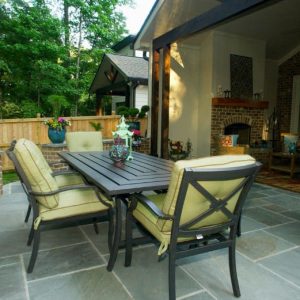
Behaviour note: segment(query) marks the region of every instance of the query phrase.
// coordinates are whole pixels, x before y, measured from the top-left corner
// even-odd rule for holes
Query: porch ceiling
[[[300,4],[300,0],[282,0],[280,1],[274,1],[274,4],[255,11],[235,18],[225,22],[214,28],[216,30],[228,33],[266,41],[266,58],[278,60],[300,45],[300,17],[299,19]],[[138,40],[142,46],[148,45],[151,40],[163,34],[189,20],[216,6],[221,4],[221,1],[212,0],[206,1],[190,0],[184,2],[184,7],[181,0],[167,0],[162,3],[160,8],[148,27],[146,25],[143,33],[142,31]],[[200,33],[185,39],[185,43],[193,45],[199,45],[201,38]]]
[[[136,42],[135,45],[136,48],[148,48],[152,39],[154,39],[171,30],[181,25],[195,17],[207,11],[220,4],[222,2],[219,0],[190,0],[186,1],[178,0],[157,0],[156,6],[151,14],[144,24]]]

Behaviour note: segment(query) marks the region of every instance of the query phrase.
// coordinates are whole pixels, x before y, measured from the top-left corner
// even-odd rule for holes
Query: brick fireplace
[[[212,126],[211,135],[211,154],[216,155],[217,153],[218,143],[220,135],[225,135],[225,128],[231,125],[238,124],[242,128],[248,128],[250,144],[249,146],[254,144],[262,140],[263,129],[265,116],[264,111],[268,106],[268,102],[264,101],[247,100],[226,98],[212,98],[212,118],[211,122]]]

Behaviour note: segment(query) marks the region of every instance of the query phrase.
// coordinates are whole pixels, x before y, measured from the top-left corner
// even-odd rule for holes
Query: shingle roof
[[[107,56],[111,61],[124,75],[130,79],[148,79],[148,61],[143,58],[139,57],[134,57],[119,55],[111,54],[107,54]]]

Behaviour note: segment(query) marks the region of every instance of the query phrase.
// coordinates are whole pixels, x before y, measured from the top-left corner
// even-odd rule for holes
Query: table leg
[[[116,223],[114,237],[113,244],[107,268],[108,271],[112,271],[113,268],[117,257],[120,241],[121,237],[122,225],[122,216],[121,199],[120,197],[116,197],[115,199],[116,207]]]

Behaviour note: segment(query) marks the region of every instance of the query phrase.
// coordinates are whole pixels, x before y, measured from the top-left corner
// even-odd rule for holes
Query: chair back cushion
[[[103,151],[103,148],[102,135],[101,131],[94,131],[90,132],[67,132],[66,135],[66,140],[69,151],[73,152],[77,152],[98,151]]]
[[[175,208],[182,179],[184,170],[186,168],[203,168],[203,170],[215,168],[220,169],[251,165],[255,163],[255,159],[248,155],[223,155],[210,157],[175,162],[168,191],[166,195],[162,210],[165,214],[174,215]],[[211,203],[193,187],[190,184],[185,199],[180,221],[181,224],[186,222],[199,215],[199,212],[204,212],[210,207]],[[209,191],[212,195],[218,199],[222,199],[226,195],[243,180],[243,178],[226,181],[211,181],[201,182],[202,186]],[[212,225],[228,221],[228,218],[220,211],[212,214],[193,227],[200,227]],[[158,220],[157,224],[161,231],[169,232],[171,230],[172,222],[170,221]],[[232,212],[234,209],[239,196],[239,192],[229,201],[226,207]]]
[[[20,139],[16,144],[14,150],[17,159],[27,178],[33,192],[52,192],[58,190],[58,185],[52,175],[52,171],[44,157],[41,151],[36,144],[28,140],[24,139]],[[42,196],[36,197],[37,201],[44,206],[48,208],[53,208],[57,206],[59,201],[58,195],[51,196]]]

